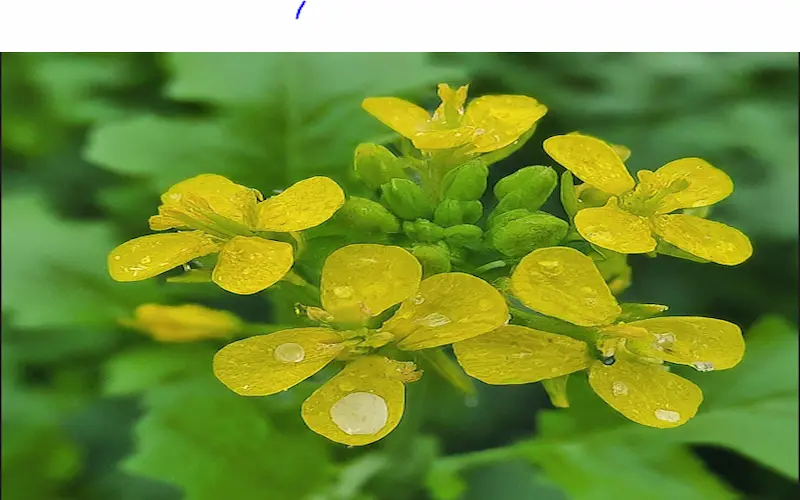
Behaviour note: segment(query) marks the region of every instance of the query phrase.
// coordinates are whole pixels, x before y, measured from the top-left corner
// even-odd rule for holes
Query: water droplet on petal
[[[439,313],[432,313],[415,321],[422,325],[430,327],[437,327],[446,325],[452,322],[449,317]]]
[[[277,361],[288,363],[297,363],[303,361],[305,357],[305,350],[300,344],[294,343],[284,343],[276,347],[274,351],[274,356]]]
[[[115,255],[114,258],[114,260],[121,260],[121,256],[117,255]]]
[[[671,332],[665,332],[663,333],[655,334],[657,344],[675,343],[676,339],[675,335]]]
[[[352,296],[354,291],[352,287],[348,286],[338,286],[333,289],[334,295],[340,298],[346,299]]]
[[[411,300],[413,304],[418,305],[419,305],[425,302],[425,297],[420,294],[415,295]]]
[[[619,381],[615,381],[612,385],[612,394],[616,396],[623,396],[628,394],[629,390],[628,386],[624,383]]]
[[[714,371],[714,366],[712,362],[693,362],[692,365],[697,371],[704,372]]]
[[[370,435],[378,432],[385,427],[389,417],[387,403],[381,396],[365,392],[356,392],[347,395],[331,406],[330,415],[334,423],[345,433],[351,435]]]
[[[140,262],[142,264],[149,264],[152,260],[150,256],[146,256],[142,258]]]
[[[538,264],[542,268],[542,272],[548,275],[553,276],[560,274],[562,270],[560,262],[556,261],[539,261]]]
[[[662,409],[657,409],[654,413],[655,417],[660,420],[668,422],[672,422],[672,423],[680,421],[681,417],[679,413],[675,411],[668,410]]]

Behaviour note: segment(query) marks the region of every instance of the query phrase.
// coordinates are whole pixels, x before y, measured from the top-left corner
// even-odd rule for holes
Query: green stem
[[[445,457],[437,460],[436,465],[446,467],[452,470],[458,470],[505,461],[509,461],[519,459],[524,457],[526,453],[524,442],[512,445],[456,455]]]
[[[509,264],[503,260],[495,260],[497,261],[490,262],[474,269],[473,274],[479,275],[485,272],[495,269],[507,266]]]
[[[296,243],[295,261],[297,260],[307,248],[306,245],[305,240],[301,233],[297,232],[291,232],[289,233]]]

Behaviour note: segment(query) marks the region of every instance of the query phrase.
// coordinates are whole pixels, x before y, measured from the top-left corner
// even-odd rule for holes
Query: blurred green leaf
[[[72,325],[108,325],[142,301],[151,300],[160,296],[155,281],[125,284],[116,283],[108,276],[105,265],[107,254],[115,245],[115,237],[110,227],[102,222],[77,222],[58,219],[48,208],[44,200],[34,193],[15,193],[2,199],[2,246],[3,260],[14,265],[3,265],[2,282],[3,295],[2,309],[11,315],[11,322],[18,327],[42,327]]]
[[[229,391],[215,380],[197,379],[154,389],[146,395],[147,414],[136,426],[137,446],[135,454],[125,461],[124,469],[129,472],[175,484],[185,491],[187,500],[250,499],[298,500],[328,483],[332,471],[325,441],[312,433],[276,428],[256,404],[255,398],[244,398]]]
[[[172,381],[177,378],[207,375],[211,369],[213,355],[217,349],[201,342],[190,344],[151,344],[120,352],[106,362],[103,391],[106,395],[117,396],[139,393],[157,387],[163,383]]]

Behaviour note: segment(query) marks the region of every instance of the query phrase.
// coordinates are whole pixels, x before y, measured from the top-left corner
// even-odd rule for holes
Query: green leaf
[[[166,344],[152,344],[120,352],[106,362],[103,391],[106,395],[113,396],[136,394],[157,387],[161,384],[176,379],[207,374],[210,368],[213,356],[217,349],[205,344],[195,343],[186,345]]]
[[[433,88],[435,83],[462,73],[431,65],[426,54],[384,54],[178,53],[164,56],[172,77],[166,93],[174,99],[209,102],[217,107],[214,117],[192,119],[140,116],[119,122],[100,125],[93,130],[84,154],[89,160],[116,172],[147,177],[161,190],[186,177],[206,173],[225,175],[237,182],[268,192],[311,175],[331,175],[341,182],[348,182],[344,167],[352,162],[354,148],[360,143],[381,135],[386,128],[359,107],[365,96],[398,95]]]
[[[305,497],[328,483],[332,471],[325,441],[296,423],[291,430],[273,423],[257,405],[258,400],[234,395],[214,380],[197,380],[157,388],[146,395],[147,414],[136,426],[136,452],[123,463],[125,471],[174,484],[185,490],[185,500],[217,500],[223,498],[254,500],[294,500]]]
[[[15,193],[2,199],[2,221],[3,229],[2,250],[4,261],[14,263],[3,267],[2,280],[3,295],[2,304],[3,311],[12,314],[11,322],[18,327],[39,327],[73,325],[108,325],[140,303],[160,297],[155,281],[125,284],[116,283],[108,275],[106,269],[107,254],[118,242],[111,228],[104,223],[60,220],[51,212],[42,198],[33,193]]]

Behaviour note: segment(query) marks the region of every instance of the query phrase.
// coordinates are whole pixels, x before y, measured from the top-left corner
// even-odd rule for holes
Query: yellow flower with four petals
[[[582,370],[588,370],[588,380],[593,389],[605,402],[631,420],[647,426],[666,428],[681,425],[693,417],[702,401],[702,392],[695,384],[666,370],[663,362],[691,365],[700,371],[728,369],[740,362],[744,352],[744,342],[738,326],[722,320],[699,317],[656,317],[625,323],[618,321],[623,311],[590,258],[575,249],[564,247],[552,247],[534,251],[522,259],[511,276],[511,287],[515,296],[528,307],[545,315],[585,328],[588,340],[593,340],[599,354],[587,342],[567,336],[516,325],[505,325],[487,334],[453,344],[458,361],[468,374],[489,384],[522,384],[552,379]]]
[[[465,147],[472,153],[483,153],[497,150],[511,144],[532,128],[536,122],[546,114],[548,109],[533,98],[519,95],[505,95],[483,96],[473,100],[465,107],[468,84],[454,90],[447,84],[439,84],[438,91],[441,103],[432,115],[422,108],[408,101],[394,97],[375,97],[365,99],[361,105],[364,109],[387,126],[412,141],[415,147],[424,151]]]
[[[639,181],[638,185],[627,170],[617,149],[597,138],[576,133],[552,137],[544,141],[544,150],[556,161],[586,183],[610,196],[604,207],[583,208],[575,215],[574,223],[579,233],[588,241],[600,247],[624,254],[650,253],[658,249],[654,235],[677,248],[702,259],[726,265],[736,265],[742,263],[752,255],[752,247],[748,238],[741,232],[724,224],[688,214],[670,214],[676,210],[709,206],[722,200],[733,192],[733,183],[725,173],[699,158],[686,158],[673,161],[654,171],[640,170],[637,174]]]
[[[236,184],[224,177],[212,174],[204,174],[177,183],[162,195],[157,215],[150,218],[150,228],[156,231],[178,229],[173,233],[154,234],[133,239],[115,248],[108,257],[108,270],[113,279],[124,282],[145,280],[208,254],[219,253],[211,278],[221,288],[236,294],[252,294],[268,288],[286,275],[294,263],[294,250],[290,243],[272,240],[273,233],[290,233],[314,227],[328,220],[344,202],[344,193],[334,181],[325,177],[314,177],[298,182],[279,194],[266,200],[258,191]]]
[[[377,350],[391,343],[401,351],[414,351],[441,346],[485,334],[508,321],[508,310],[505,300],[495,288],[477,277],[461,273],[442,273],[423,280],[421,266],[413,255],[400,247],[358,243],[338,249],[327,258],[321,275],[321,300],[323,309],[309,310],[309,317],[323,321],[323,326],[290,329],[240,340],[224,347],[214,356],[213,369],[218,379],[237,394],[248,396],[265,396],[289,389],[319,371],[335,359],[348,361],[343,369],[313,393],[302,405],[302,418],[312,430],[334,441],[349,445],[365,445],[381,439],[399,423],[404,410],[405,384],[417,380],[421,375],[413,362],[393,360]],[[378,327],[370,327],[379,315],[399,303],[400,307],[391,318]]]

